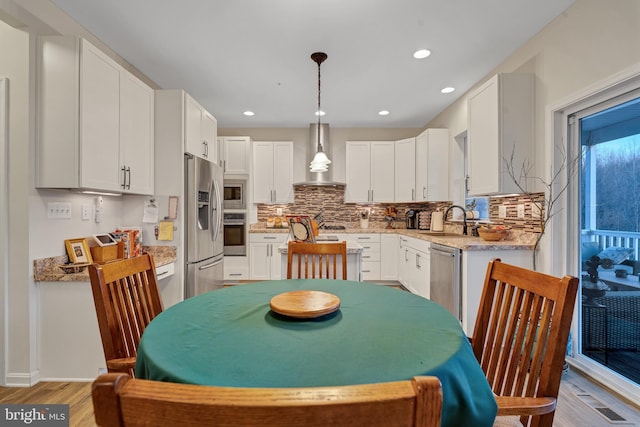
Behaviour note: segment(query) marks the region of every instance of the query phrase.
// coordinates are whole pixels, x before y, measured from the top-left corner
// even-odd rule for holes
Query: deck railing
[[[605,230],[582,230],[583,241],[594,241],[598,242],[598,246],[603,250],[609,247],[624,247],[633,249],[634,253],[633,260],[640,260],[640,233],[634,232],[628,232]]]

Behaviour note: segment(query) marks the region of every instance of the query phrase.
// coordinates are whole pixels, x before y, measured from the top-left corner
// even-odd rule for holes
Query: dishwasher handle
[[[449,251],[436,248],[432,246],[431,249],[431,254],[437,253],[439,255],[447,256],[451,257],[455,257],[455,253],[453,253]]]

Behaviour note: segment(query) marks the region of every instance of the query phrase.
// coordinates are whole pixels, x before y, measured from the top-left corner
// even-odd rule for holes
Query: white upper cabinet
[[[526,163],[533,160],[534,82],[532,74],[506,73],[496,75],[482,85],[468,97],[468,169],[469,173],[468,186],[470,195],[485,195],[511,193],[519,193],[520,191],[506,171],[506,163],[510,161],[517,171]]]
[[[253,143],[253,169],[252,174],[253,186],[253,203],[289,203],[293,201],[293,144],[291,141],[279,142],[259,142],[257,141]]]
[[[226,175],[246,175],[250,173],[250,157],[251,141],[249,137],[219,137],[220,149],[220,163]]]
[[[416,189],[415,185],[416,181],[416,138],[408,138],[395,142],[395,202],[411,202],[416,200]]]
[[[346,177],[345,202],[393,202],[395,190],[394,164],[395,154],[395,141],[346,141]]]
[[[441,201],[450,200],[449,195],[449,133],[448,129],[427,129],[416,138],[415,153],[415,196],[414,201]]]
[[[185,131],[185,152],[189,153],[208,160],[218,164],[217,129],[217,122],[215,118],[194,99],[190,95],[185,93],[185,107],[184,111]]]
[[[125,173],[120,175],[126,180],[122,183],[128,191],[138,194],[154,194],[154,90],[133,75],[126,73],[122,83],[120,125],[121,168]]]
[[[37,172],[36,185],[40,188],[63,188],[139,194],[153,194],[153,96],[153,90],[132,75],[117,63],[87,41],[76,37],[58,36],[49,36],[38,38],[37,79]]]

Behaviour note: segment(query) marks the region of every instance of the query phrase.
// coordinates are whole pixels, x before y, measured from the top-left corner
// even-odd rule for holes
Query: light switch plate
[[[506,205],[503,204],[499,206],[499,218],[506,218],[507,216],[507,209]]]
[[[52,202],[47,202],[47,218],[52,219],[72,219],[72,203]]]
[[[524,204],[520,204],[518,205],[517,206],[517,217],[520,218],[525,218],[525,206]]]
[[[84,221],[86,221],[91,219],[91,205],[83,204],[81,207],[81,219]]]

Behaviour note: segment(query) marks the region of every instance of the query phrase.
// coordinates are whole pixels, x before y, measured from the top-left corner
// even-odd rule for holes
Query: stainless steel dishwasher
[[[431,243],[430,250],[430,299],[446,308],[459,320],[461,320],[462,305],[461,296],[462,288],[461,279],[461,263],[460,258],[461,252],[459,249],[439,244]]]

